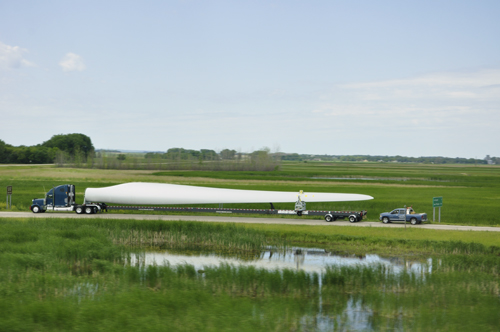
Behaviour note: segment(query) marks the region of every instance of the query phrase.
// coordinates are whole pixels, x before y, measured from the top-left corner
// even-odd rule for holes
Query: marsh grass
[[[483,330],[496,330],[500,324],[499,275],[500,257],[487,246],[449,244],[449,254],[433,257],[428,269],[395,271],[385,266],[327,267],[322,275],[296,270],[270,270],[224,264],[196,269],[192,265],[162,266],[130,263],[132,255],[140,248],[159,248],[164,245],[183,246],[195,244],[209,248],[218,247],[241,252],[272,243],[271,237],[265,231],[240,226],[179,222],[84,219],[1,219],[0,225],[0,331],[90,331],[101,330],[134,331],[140,330],[161,331],[167,329],[185,331],[319,330],[323,326],[335,326],[340,330],[382,330],[388,328],[399,330],[468,330],[478,326]],[[351,237],[343,240],[354,243],[370,240]],[[416,241],[404,244],[421,250]],[[429,240],[424,247],[440,249]],[[309,240],[319,235],[309,234]],[[360,321],[367,325],[360,329]]]
[[[497,232],[467,231],[447,231],[413,228],[390,228],[337,226],[339,227],[319,226],[312,227],[304,225],[279,225],[245,224],[240,227],[249,228],[263,232],[267,237],[269,243],[293,243],[303,245],[320,247],[334,251],[344,251],[359,254],[368,253],[376,253],[385,255],[400,254],[413,255],[426,254],[469,254],[500,255],[500,240]]]
[[[407,270],[395,273],[390,268],[382,265],[370,268],[364,267],[328,267],[322,278],[323,283],[322,292],[324,308],[335,308],[343,297],[346,302],[359,304],[355,310],[363,312],[371,321],[370,326],[378,326],[377,330],[388,325],[399,330],[454,330],[465,331],[481,327],[482,330],[493,331],[500,322],[500,318],[497,313],[500,280],[497,273],[487,273],[470,268],[466,271],[455,266],[467,264],[470,258],[447,256],[435,260],[432,265],[432,272],[424,271],[418,272]]]
[[[290,329],[303,312],[304,304],[294,300],[302,291],[312,293],[317,287],[310,283],[305,287],[294,288],[298,283],[292,271],[282,274],[273,272],[240,270],[234,267],[208,268],[202,274],[189,265],[171,266],[128,265],[128,257],[138,248],[114,242],[126,233],[125,238],[148,238],[147,243],[139,242],[139,247],[164,245],[164,241],[150,243],[160,233],[178,234],[173,236],[178,246],[182,247],[191,240],[198,245],[217,243],[221,247],[227,245],[227,250],[235,250],[233,242],[243,243],[238,250],[252,249],[263,236],[252,230],[209,224],[119,221],[108,223],[98,220],[0,220],[0,229],[0,330],[40,331],[109,329],[126,331],[166,329],[183,330],[221,330]],[[254,301],[256,297],[267,300]],[[262,279],[254,280],[255,275]],[[242,320],[247,322],[240,326]]]
[[[162,221],[131,221],[123,223],[122,221],[115,224],[118,226],[109,230],[109,235],[114,244],[130,247],[143,248],[175,248],[179,249],[194,248],[200,248],[214,250],[219,250],[258,251],[265,245],[266,241],[265,236],[258,231],[245,229],[232,224],[227,225],[219,224],[209,224],[179,221],[170,222],[166,223]]]

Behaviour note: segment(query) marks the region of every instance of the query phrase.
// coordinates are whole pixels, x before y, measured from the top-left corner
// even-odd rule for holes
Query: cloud
[[[31,67],[35,66],[35,64],[25,59],[24,58],[24,54],[28,52],[27,49],[22,48],[18,46],[13,46],[7,45],[1,42],[0,43],[0,69],[12,69],[24,67]]]
[[[373,89],[404,87],[424,87],[429,88],[442,87],[440,88],[446,87],[450,88],[455,87],[486,87],[500,84],[500,69],[482,69],[484,70],[457,72],[446,72],[436,73],[405,79],[400,79],[381,81],[362,83],[357,83],[340,85],[340,87],[351,89]]]
[[[83,58],[80,56],[74,53],[68,52],[63,58],[59,63],[59,64],[63,70],[63,71],[68,72],[77,71],[81,71],[85,70],[86,66],[83,62]]]
[[[500,69],[486,69],[482,70],[469,72],[449,72],[437,73],[405,79],[391,80],[363,83],[346,84],[337,86],[337,88],[347,93],[355,94],[358,98],[368,101],[413,101],[421,103],[426,101],[457,102],[462,102],[466,100],[474,102],[483,102],[487,100],[498,102],[500,98],[498,94],[500,87]]]
[[[398,79],[337,85],[330,90],[328,94],[324,94],[310,113],[312,117],[339,124],[355,123],[361,127],[383,130],[405,123],[411,123],[430,128],[444,129],[445,127],[466,130],[479,128],[491,130],[500,120],[500,69],[483,69],[478,71],[460,72],[444,72],[403,79]]]

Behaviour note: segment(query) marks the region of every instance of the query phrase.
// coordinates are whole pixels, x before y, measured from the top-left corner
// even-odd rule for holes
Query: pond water
[[[150,265],[191,265],[199,272],[208,266],[217,267],[223,264],[235,266],[251,266],[258,269],[277,270],[297,270],[320,275],[317,291],[306,296],[298,295],[296,299],[292,290],[288,299],[291,308],[295,308],[296,330],[311,331],[372,331],[389,330],[393,331],[430,330],[436,325],[436,329],[446,330],[447,324],[454,324],[452,330],[464,330],[476,324],[484,324],[491,321],[490,327],[495,326],[500,304],[500,297],[490,297],[490,292],[482,295],[477,289],[484,289],[488,284],[478,284],[467,276],[464,284],[472,287],[470,292],[458,282],[463,274],[452,271],[442,257],[421,259],[405,257],[403,255],[383,256],[374,254],[354,255],[317,248],[296,247],[280,248],[269,247],[256,254],[245,255],[225,252],[210,252],[198,250],[168,250],[136,253],[130,256],[130,264],[142,267]],[[396,274],[403,273],[403,279],[389,278],[387,284],[380,285],[374,284],[374,288],[367,287],[361,282],[352,287],[347,284],[345,291],[328,281],[327,267],[353,266],[374,267],[373,271],[382,271]],[[197,273],[197,278],[202,281],[209,274]],[[208,285],[218,285],[213,278],[209,280]],[[258,316],[258,301],[253,309]],[[367,277],[367,284],[374,280]],[[381,264],[388,269],[379,269]],[[405,272],[412,273],[405,278]],[[403,285],[397,284],[399,280],[403,281]],[[278,295],[276,304],[281,301]],[[468,325],[463,323],[464,316]],[[446,282],[449,274],[450,282]],[[484,313],[481,317],[477,312]],[[389,281],[396,280],[396,284]]]
[[[432,271],[432,258],[417,260],[408,259],[401,256],[385,257],[374,254],[356,255],[334,252],[319,248],[291,247],[284,249],[269,247],[256,254],[245,256],[223,252],[209,252],[197,250],[166,250],[162,251],[137,253],[131,256],[130,264],[139,266],[158,265],[169,265],[174,266],[187,264],[194,266],[196,270],[201,270],[205,267],[226,264],[237,266],[251,266],[262,269],[273,270],[300,270],[310,273],[316,273],[320,275],[325,272],[327,266],[373,266],[386,265],[394,274],[403,271],[413,272],[419,275],[424,275]],[[350,296],[338,301],[342,302],[341,308],[333,309],[324,305],[323,295],[320,290],[316,307],[304,312],[299,320],[302,330],[313,331],[344,331],[348,330],[377,331],[380,326],[374,320],[377,316],[377,311],[373,303],[366,303],[363,297]],[[397,317],[392,320],[391,331],[405,331],[401,317]],[[318,282],[321,290],[321,277]]]
[[[292,247],[285,249],[279,249],[270,247],[253,256],[245,256],[223,253],[189,250],[167,250],[159,252],[145,252],[132,255],[130,264],[135,265],[164,265],[169,264],[173,266],[184,264],[192,265],[198,270],[206,266],[218,266],[222,264],[249,266],[270,270],[283,269],[302,270],[309,273],[315,273],[322,274],[327,266],[352,266],[356,265],[369,266],[385,265],[390,267],[395,274],[403,270],[411,272],[431,272],[432,266],[432,259],[417,261],[398,256],[390,257],[382,257],[376,254],[352,255],[333,252],[319,248]]]

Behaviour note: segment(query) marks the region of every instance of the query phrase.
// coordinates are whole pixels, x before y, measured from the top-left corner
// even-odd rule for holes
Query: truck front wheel
[[[389,223],[389,218],[387,217],[383,217],[382,220],[382,222],[386,224]]]
[[[40,210],[39,206],[36,205],[32,207],[32,212],[35,213],[39,213],[40,211]]]

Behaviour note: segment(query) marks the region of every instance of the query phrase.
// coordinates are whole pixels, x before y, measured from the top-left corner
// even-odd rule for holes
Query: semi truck
[[[45,194],[45,198],[33,199],[30,209],[33,213],[43,213],[48,211],[53,212],[68,212],[73,211],[79,214],[91,214],[106,211],[106,203],[89,203],[77,204],[75,199],[76,197],[76,190],[74,185],[70,184],[66,184],[57,186],[51,189]]]
[[[313,216],[321,216],[328,222],[346,218],[351,222],[358,222],[367,216],[367,210],[359,211],[307,210],[304,198],[308,198],[312,201],[324,201],[328,199],[345,200],[350,199],[354,200],[371,199],[371,196],[351,194],[306,193],[272,192],[211,188],[173,185],[132,183],[105,188],[86,188],[83,204],[76,203],[76,190],[74,185],[70,184],[59,185],[51,189],[46,193],[44,198],[33,199],[30,209],[33,213],[56,212],[75,212],[79,214],[92,214],[106,212],[110,210],[126,210],[149,211],[206,213],[208,212],[224,214],[255,214]],[[247,203],[254,203],[266,200],[277,199],[274,203],[281,202],[287,202],[293,197],[287,194],[293,194],[296,198],[294,210],[276,209],[271,201],[269,209],[255,209],[223,208],[221,200],[227,203],[233,203],[237,201]],[[189,201],[199,204],[209,204],[219,201],[219,208],[163,206],[150,206],[154,203],[169,204],[182,204]],[[206,197],[207,194],[212,194],[218,197]],[[327,195],[350,195],[341,197]],[[122,205],[108,205],[108,203],[117,203]],[[262,198],[254,198],[260,195],[266,196]],[[98,198],[103,202],[96,202]]]

